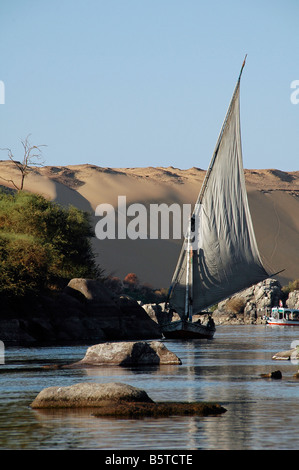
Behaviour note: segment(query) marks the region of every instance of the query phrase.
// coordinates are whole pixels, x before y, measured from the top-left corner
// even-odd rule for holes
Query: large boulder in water
[[[273,356],[272,357],[273,360],[293,360],[297,362],[295,363],[298,363],[299,355],[299,348],[297,347],[287,350],[278,352]]]
[[[139,389],[129,385],[120,383],[109,383],[103,384],[86,382],[63,387],[57,386],[46,388],[40,392],[31,404],[31,408],[71,408],[94,407],[102,406],[108,403],[117,403],[122,401],[127,402],[152,402],[145,391]]]
[[[70,368],[91,367],[110,364],[111,365],[131,366],[140,365],[176,365],[181,364],[181,360],[173,353],[167,349],[163,343],[158,341],[145,342],[145,341],[129,342],[114,342],[97,344],[88,348],[84,358],[76,363],[64,366]]]

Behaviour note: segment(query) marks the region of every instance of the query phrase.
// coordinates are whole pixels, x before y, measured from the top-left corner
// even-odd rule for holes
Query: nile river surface
[[[87,347],[5,348],[5,363],[0,366],[1,395],[0,402],[0,449],[24,449],[29,450],[62,449],[149,450],[153,449],[218,450],[298,450],[299,408],[299,380],[292,378],[299,366],[288,361],[272,361],[272,355],[277,352],[290,349],[292,341],[299,339],[299,327],[272,327],[264,326],[219,326],[213,340],[200,340],[184,341],[164,340],[165,345],[182,360],[182,365],[172,366],[125,368],[116,366],[74,370],[67,369],[53,370],[42,369],[44,365],[76,362],[84,357]],[[112,381],[127,383],[145,390],[154,401],[216,401],[226,408],[227,412],[219,416],[199,417],[176,417],[156,419],[149,418],[135,420],[96,418],[88,411],[69,411],[59,410],[48,412],[30,409],[30,404],[42,389],[51,386],[64,386],[82,382],[96,382],[103,383]],[[259,374],[280,370],[282,374],[282,380],[262,379]]]

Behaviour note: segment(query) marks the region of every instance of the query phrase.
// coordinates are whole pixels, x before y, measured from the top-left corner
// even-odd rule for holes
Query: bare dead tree
[[[18,185],[11,179],[6,179],[0,176],[0,178],[8,182],[11,182],[15,188],[19,191],[23,190],[25,177],[32,170],[31,166],[41,166],[45,163],[42,159],[42,152],[41,148],[46,145],[32,145],[29,140],[29,135],[24,139],[20,141],[23,147],[23,152],[24,152],[22,161],[16,160],[13,153],[10,148],[5,148],[0,150],[7,151],[9,159],[11,160],[20,172],[21,176],[20,184]]]

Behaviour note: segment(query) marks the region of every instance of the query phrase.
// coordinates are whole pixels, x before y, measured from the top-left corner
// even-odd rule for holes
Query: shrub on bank
[[[87,277],[98,278],[101,273],[95,262],[94,255],[91,248],[90,240],[93,235],[88,215],[74,207],[64,208],[59,205],[49,201],[39,195],[23,192],[19,192],[15,194],[0,193],[0,293],[12,296],[22,296],[28,293],[35,293],[45,289],[61,287],[74,277]]]
[[[244,311],[245,306],[245,302],[243,298],[242,297],[238,298],[239,297],[235,297],[228,300],[225,306],[226,311],[230,311],[236,314],[243,313]]]
[[[164,288],[156,289],[150,285],[146,283],[141,283],[136,274],[134,273],[128,273],[122,281],[119,277],[112,276],[108,276],[105,280],[105,284],[110,290],[119,295],[123,294],[131,297],[137,301],[141,301],[143,304],[152,303],[161,303],[166,301],[168,292],[168,289]]]
[[[282,288],[283,293],[287,295],[295,290],[299,290],[299,279],[296,279],[296,280],[289,282],[289,284],[283,287]]]

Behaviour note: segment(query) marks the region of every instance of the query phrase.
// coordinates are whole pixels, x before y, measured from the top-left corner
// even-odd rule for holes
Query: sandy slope
[[[206,172],[197,168],[182,170],[174,168],[123,168],[119,169],[101,168],[93,165],[83,164],[64,167],[49,167],[35,168],[25,180],[25,189],[39,193],[64,205],[72,204],[91,213],[94,226],[99,219],[94,214],[98,204],[107,203],[117,206],[118,196],[126,196],[127,207],[133,203],[141,203],[147,206],[151,203],[184,204],[194,203]],[[299,277],[299,171],[290,173],[270,169],[266,170],[245,170],[246,181],[250,206],[258,244],[266,268],[270,273],[285,269],[278,277],[282,284]],[[93,244],[101,265],[105,268],[107,273],[112,273],[122,278],[129,272],[135,272],[140,279],[156,287],[168,287],[177,259],[181,244],[180,240],[129,240],[99,240],[95,238]],[[1,161],[0,166],[1,185],[12,187],[12,183],[5,181],[11,179],[18,183],[19,174],[10,161]]]

